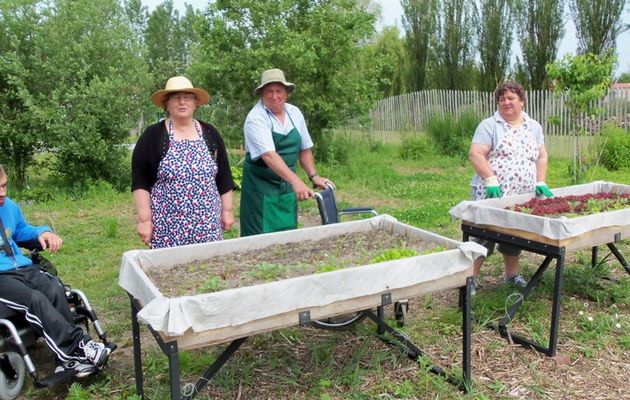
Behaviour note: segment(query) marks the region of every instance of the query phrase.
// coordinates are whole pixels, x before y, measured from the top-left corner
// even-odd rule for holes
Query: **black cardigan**
[[[137,142],[132,155],[132,177],[131,190],[142,189],[150,192],[157,179],[157,175],[159,164],[169,148],[169,136],[164,121],[148,127],[142,134]],[[209,123],[199,121],[202,127],[202,135],[218,167],[216,178],[216,183],[220,196],[235,188],[225,145],[218,131]]]

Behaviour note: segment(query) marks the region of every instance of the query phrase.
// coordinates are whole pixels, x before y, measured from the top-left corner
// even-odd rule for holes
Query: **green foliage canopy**
[[[478,46],[480,61],[479,89],[489,91],[494,90],[499,83],[502,82],[507,74],[510,63],[513,25],[513,15],[509,0],[482,0],[480,3],[480,19],[478,41]]]
[[[474,65],[474,41],[475,35],[474,28],[478,26],[478,19],[474,2],[463,0],[443,0],[441,4],[441,8],[438,40],[435,45],[437,52],[438,73],[436,79],[437,87],[447,89],[473,89],[475,79],[470,79],[475,70]]]
[[[523,55],[523,70],[528,76],[528,86],[535,90],[546,89],[547,77],[545,66],[556,59],[561,40],[564,34],[563,22],[564,0],[515,0],[515,20],[517,27],[517,32]]]
[[[618,36],[624,29],[620,19],[627,0],[571,0],[569,3],[571,11],[576,28],[579,52],[583,54],[588,53],[592,53],[603,57],[609,52],[614,53],[616,46],[616,40]]]
[[[191,69],[195,79],[230,106],[230,120],[216,122],[224,135],[242,137],[242,124],[248,111],[256,101],[252,92],[259,82],[261,71],[270,68],[283,69],[288,80],[296,84],[296,89],[288,101],[299,106],[305,115],[311,133],[315,141],[327,130],[337,126],[348,118],[367,114],[378,93],[378,79],[373,78],[377,69],[369,65],[360,65],[362,46],[374,33],[376,12],[366,0],[297,1],[293,0],[271,0],[263,2],[255,0],[220,1],[208,5],[204,24],[200,30],[200,57]]]
[[[565,104],[576,117],[582,114],[589,116],[597,116],[601,111],[595,103],[605,95],[612,82],[612,71],[616,56],[610,54],[603,57],[590,53],[573,56],[569,54],[559,61],[554,63],[548,64],[546,68],[549,78],[553,80],[556,91],[566,93]]]
[[[402,22],[406,35],[406,43],[411,64],[410,87],[416,90],[421,90],[426,89],[427,65],[432,47],[436,40],[436,32],[438,27],[439,9],[439,2],[436,0],[402,0],[403,16]]]
[[[546,67],[549,78],[553,81],[556,92],[564,93],[565,97],[564,105],[570,110],[572,119],[578,128],[578,137],[573,167],[569,170],[573,183],[579,183],[584,180],[590,163],[582,154],[583,150],[579,138],[579,134],[587,133],[587,126],[591,117],[599,116],[603,110],[597,106],[597,101],[605,95],[612,81],[612,69],[616,58],[610,54],[602,57],[589,53],[575,56],[566,55],[563,60],[549,64]]]
[[[378,81],[379,97],[384,98],[399,95],[407,92],[407,80],[411,69],[408,56],[405,39],[400,37],[400,32],[397,26],[384,27],[377,36],[375,41],[365,46],[363,65],[373,65],[378,71],[375,77]]]
[[[47,151],[54,155],[53,172],[72,184],[104,179],[118,185],[125,185],[120,180],[122,175],[113,166],[123,167],[123,159],[128,152],[122,144],[139,115],[136,110],[144,98],[140,96],[147,79],[146,68],[139,57],[138,41],[132,32],[124,10],[117,0],[59,0],[52,2],[10,0],[3,3],[0,31],[6,36],[2,41],[0,72],[0,100],[4,106],[0,110],[0,147],[2,151],[2,162],[7,162],[18,179],[17,184],[25,184],[26,167],[32,163],[36,152]]]

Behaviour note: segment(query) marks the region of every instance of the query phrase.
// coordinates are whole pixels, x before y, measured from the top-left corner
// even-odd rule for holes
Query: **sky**
[[[402,32],[402,7],[399,0],[376,0],[376,3],[380,4],[382,11],[381,19],[377,25],[378,31],[384,26],[398,25]],[[617,52],[618,60],[615,75],[625,72],[630,72],[630,32],[626,31],[618,37],[617,44]],[[577,48],[577,43],[574,25],[568,12],[565,12],[565,34],[559,50],[558,59],[562,58],[566,54],[574,54]],[[185,4],[189,4],[198,9],[204,9],[208,3],[208,0],[172,0],[174,7],[180,10],[184,10]],[[143,0],[143,3],[148,6],[149,10],[153,10],[157,5],[162,3],[164,0]],[[622,20],[625,25],[630,24],[630,7],[626,7],[622,15]],[[521,54],[519,46],[516,42],[512,47],[513,59]]]

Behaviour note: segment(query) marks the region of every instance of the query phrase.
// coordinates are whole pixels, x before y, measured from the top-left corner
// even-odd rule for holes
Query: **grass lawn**
[[[482,273],[482,286],[473,300],[473,392],[466,398],[485,399],[520,398],[543,399],[620,398],[627,395],[630,343],[630,279],[618,263],[609,259],[598,268],[590,268],[590,252],[586,250],[567,255],[557,358],[550,359],[528,349],[515,346],[484,327],[485,323],[499,318],[516,295],[501,284],[502,263],[499,256],[490,256]],[[442,378],[426,372],[426,359],[416,363],[375,337],[375,325],[366,320],[349,331],[336,332],[296,327],[250,337],[196,399],[459,399],[464,395]],[[117,282],[121,254],[130,249],[145,248],[135,232],[135,219],[130,193],[119,193],[101,186],[78,198],[59,195],[46,202],[27,202],[27,193],[16,197],[24,202],[24,213],[33,224],[49,224],[64,238],[64,248],[50,257],[67,283],[84,291],[99,314],[107,333],[120,346],[102,374],[69,387],[44,390],[32,388],[29,380],[22,398],[41,399],[133,399],[135,394],[129,300]],[[357,142],[345,164],[318,165],[318,173],[336,182],[341,206],[371,206],[406,223],[460,240],[459,222],[451,220],[448,210],[462,200],[468,199],[472,170],[467,161],[427,154],[415,160],[400,159],[398,146]],[[461,357],[460,314],[457,307],[457,291],[453,290],[412,299],[404,332],[438,364],[458,371]],[[553,267],[549,267],[542,284],[527,301],[510,326],[546,344],[551,310]],[[169,390],[167,361],[145,327],[143,331],[145,392],[149,399],[167,399]],[[222,351],[223,345],[183,352],[181,356],[182,383],[193,382]],[[547,182],[551,188],[570,185],[567,161],[551,160]],[[589,172],[589,180],[606,180],[630,185],[630,171],[609,172],[601,168]],[[300,203],[300,222],[306,225],[318,224],[317,206],[313,200]],[[530,276],[541,261],[538,255],[525,255],[521,258],[524,275]],[[44,368],[53,368],[47,348],[39,342],[34,352]],[[627,240],[618,247],[630,259],[630,247]],[[393,318],[391,308],[386,310],[386,318]],[[226,237],[237,236],[237,228]]]

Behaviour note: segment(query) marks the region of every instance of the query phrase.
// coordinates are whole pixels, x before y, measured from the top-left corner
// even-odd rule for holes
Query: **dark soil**
[[[158,269],[147,269],[144,271],[164,296],[173,297],[203,293],[248,286],[266,282],[374,263],[374,257],[393,259],[444,250],[435,244],[405,237],[379,230],[346,234],[329,237],[316,241],[307,241],[270,246],[259,250],[232,253],[228,256],[218,256],[194,263]],[[409,248],[414,251],[410,255]]]

